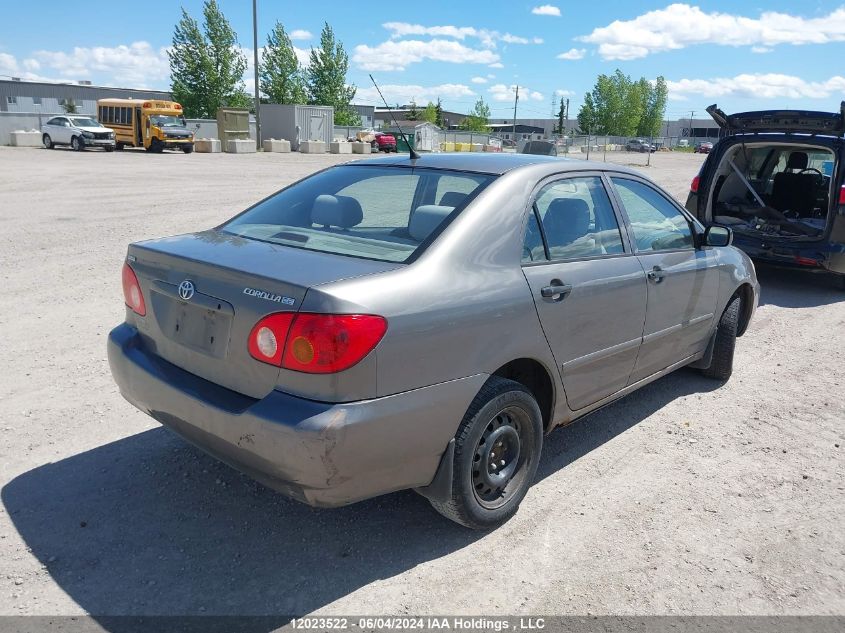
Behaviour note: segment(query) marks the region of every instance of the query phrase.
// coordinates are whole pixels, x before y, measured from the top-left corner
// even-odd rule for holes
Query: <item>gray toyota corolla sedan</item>
[[[212,230],[130,244],[122,273],[127,320],[112,331],[107,345],[111,369],[122,394],[131,403],[200,448],[291,497],[315,506],[338,506],[400,489],[417,489],[443,515],[471,528],[492,528],[514,515],[535,475],[545,434],[688,364],[721,381],[731,376],[735,338],[744,332],[757,305],[759,288],[751,260],[730,245],[731,230],[716,225],[706,230],[660,188],[637,172],[616,166],[530,155],[453,154],[375,159],[333,167],[287,187]]]

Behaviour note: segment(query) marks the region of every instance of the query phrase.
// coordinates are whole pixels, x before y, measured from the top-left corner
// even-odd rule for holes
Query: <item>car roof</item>
[[[352,163],[357,166],[423,167],[428,168],[471,172],[495,175],[500,175],[516,169],[537,165],[547,165],[550,172],[593,170],[612,171],[627,173],[638,173],[633,170],[617,165],[559,157],[532,154],[510,153],[492,153],[459,152],[457,153],[444,153],[422,154],[415,161],[406,155],[366,159]]]

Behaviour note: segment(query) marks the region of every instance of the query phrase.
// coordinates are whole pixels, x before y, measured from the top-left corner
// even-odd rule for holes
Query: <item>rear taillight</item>
[[[263,318],[253,327],[248,340],[248,348],[251,355],[258,360],[267,363],[280,366],[286,338],[295,313],[288,312],[272,314]]]
[[[843,185],[840,190],[839,199],[839,205],[841,206],[845,206],[845,185]]]
[[[139,282],[135,273],[127,263],[124,263],[122,271],[122,283],[124,295],[124,299],[127,306],[140,316],[145,316],[146,312],[145,303]]]
[[[690,186],[690,192],[693,193],[698,193],[700,182],[700,176],[696,175],[693,179]]]
[[[371,352],[383,337],[387,328],[387,322],[383,317],[372,315],[341,315],[306,313],[277,313],[264,318],[255,325],[250,335],[248,346],[251,355],[258,360],[292,370],[308,373],[333,373],[342,371],[355,365]]]

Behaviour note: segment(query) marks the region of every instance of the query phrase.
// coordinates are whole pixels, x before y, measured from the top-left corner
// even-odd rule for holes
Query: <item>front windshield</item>
[[[78,127],[101,127],[100,123],[95,120],[91,118],[85,117],[74,117],[70,119],[73,126]]]
[[[244,237],[304,249],[395,262],[406,262],[454,217],[453,212],[460,211],[470,199],[492,180],[492,176],[443,170],[375,167],[346,165],[324,171],[297,183],[264,200],[221,227],[223,231]]]
[[[158,127],[185,127],[186,123],[184,118],[170,115],[154,115],[150,117],[152,124]]]

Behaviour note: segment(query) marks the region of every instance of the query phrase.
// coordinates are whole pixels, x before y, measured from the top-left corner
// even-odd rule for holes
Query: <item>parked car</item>
[[[83,115],[64,115],[51,118],[41,127],[42,139],[45,148],[52,149],[60,145],[67,145],[80,152],[87,147],[102,147],[107,153],[115,150],[115,136],[112,130],[103,126],[91,117]]]
[[[534,140],[532,141],[527,141],[523,147],[521,153],[526,154],[530,154],[546,156],[557,156],[559,150],[553,141],[541,140]]]
[[[392,157],[345,164],[321,171],[276,193],[215,229],[130,244],[122,273],[126,316],[108,337],[108,356],[113,377],[125,399],[198,447],[293,498],[315,506],[337,506],[402,489],[417,489],[443,515],[471,528],[491,528],[512,517],[535,477],[544,435],[682,366],[695,366],[714,379],[727,380],[732,372],[735,339],[745,331],[758,302],[758,285],[751,260],[730,245],[730,228],[705,228],[651,180],[626,167],[532,155],[492,153],[424,155],[415,160]]]
[[[845,289],[845,186],[842,167],[843,151],[842,137],[845,132],[845,101],[836,113],[778,110],[740,113],[726,116],[715,104],[706,109],[728,136],[717,142],[692,183],[686,206],[704,225],[730,225],[736,236],[736,245],[755,259],[777,265],[838,274],[840,283]]]
[[[696,153],[709,154],[713,147],[713,142],[701,142],[695,147],[694,152]]]
[[[397,145],[395,136],[394,135],[382,132],[375,132],[375,137],[372,143],[372,149],[377,152],[382,151],[388,153],[397,151]]]
[[[642,139],[631,139],[626,143],[625,150],[629,152],[639,152],[646,153],[655,151],[654,147],[646,141]]]

